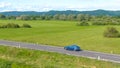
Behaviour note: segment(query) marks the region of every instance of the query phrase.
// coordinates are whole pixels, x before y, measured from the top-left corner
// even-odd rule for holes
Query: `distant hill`
[[[12,16],[10,15],[14,16],[25,15],[49,15],[62,14],[67,14],[65,15],[72,14],[86,14],[98,16],[101,15],[105,15],[116,16],[120,16],[120,11],[115,11],[101,10],[87,11],[75,11],[71,10],[61,11],[56,11],[52,10],[52,11],[45,12],[41,12],[29,11],[18,11],[4,12],[0,12],[0,14],[3,14],[8,16],[8,15]]]

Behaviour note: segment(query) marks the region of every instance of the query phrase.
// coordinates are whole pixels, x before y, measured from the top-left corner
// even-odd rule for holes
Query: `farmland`
[[[0,39],[11,40],[25,42],[35,43],[39,44],[43,44],[57,46],[64,46],[72,44],[77,44],[84,50],[89,50],[103,52],[109,53],[120,54],[120,38],[107,38],[103,37],[103,33],[107,26],[76,26],[77,21],[57,21],[53,20],[49,21],[34,20],[30,21],[12,20],[0,20],[0,24],[12,23],[16,23],[20,25],[22,25],[24,23],[30,24],[33,27],[31,28],[15,28],[17,29],[11,28],[1,28],[0,31]],[[114,27],[116,27],[120,32],[120,27],[114,25]],[[112,26],[111,24],[110,26]]]
[[[0,68],[120,68],[120,9],[120,5],[118,0],[101,0],[97,1],[77,0],[71,1],[73,0],[67,0],[63,1],[59,0],[16,0],[13,1],[11,0],[1,0],[0,3]]]

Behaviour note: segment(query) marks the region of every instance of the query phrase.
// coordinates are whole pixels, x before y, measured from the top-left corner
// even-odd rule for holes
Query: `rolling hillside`
[[[120,11],[113,11],[105,10],[101,10],[87,11],[75,11],[71,10],[61,11],[59,11],[52,10],[47,12],[43,12],[29,11],[18,11],[4,12],[0,12],[0,14],[3,14],[8,16],[8,15],[12,16],[25,15],[49,15],[62,14],[67,14],[65,15],[72,14],[86,14],[98,16],[103,15],[117,16],[120,16]]]

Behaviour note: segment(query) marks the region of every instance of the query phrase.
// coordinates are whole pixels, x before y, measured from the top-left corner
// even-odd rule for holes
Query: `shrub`
[[[7,23],[9,24],[3,25],[2,24],[1,28],[19,28],[21,27],[17,24],[11,23]]]
[[[76,24],[79,26],[89,26],[89,24],[87,22],[83,21],[80,22]]]
[[[28,24],[23,24],[22,28],[23,27],[26,28],[30,28],[32,27]]]
[[[21,27],[17,24],[11,23],[9,23],[5,25],[1,25],[0,28],[19,28]],[[25,28],[30,28],[32,27],[28,24],[23,24],[22,27]]]
[[[7,28],[6,25],[1,25],[0,28]]]
[[[102,21],[94,21],[93,20],[92,25],[106,25],[108,24]]]
[[[104,37],[112,38],[119,37],[120,37],[120,33],[115,29],[117,28],[112,27],[108,27],[106,31],[104,31]]]
[[[118,21],[114,20],[109,21],[103,20],[94,20],[92,23],[92,25],[120,25],[120,23]]]

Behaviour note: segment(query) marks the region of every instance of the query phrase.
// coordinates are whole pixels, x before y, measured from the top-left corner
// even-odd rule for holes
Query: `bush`
[[[110,21],[102,20],[94,20],[92,23],[92,25],[120,25],[120,23],[118,21],[114,20]]]
[[[28,24],[23,24],[22,28],[23,27],[26,28],[30,28],[32,27]]]
[[[93,20],[92,25],[106,25],[108,24],[102,21],[94,21]]]
[[[112,27],[108,27],[106,31],[104,33],[104,37],[112,38],[119,37],[120,37],[120,33],[115,29],[117,28]]]
[[[79,26],[89,26],[89,24],[87,22],[83,21],[76,24]]]
[[[9,23],[5,25],[1,25],[0,28],[20,28],[20,26],[17,24],[11,23]],[[30,28],[32,27],[28,24],[23,24],[21,27],[26,28]]]
[[[17,24],[11,23],[7,23],[9,24],[3,25],[2,24],[1,28],[19,28],[21,27]]]

